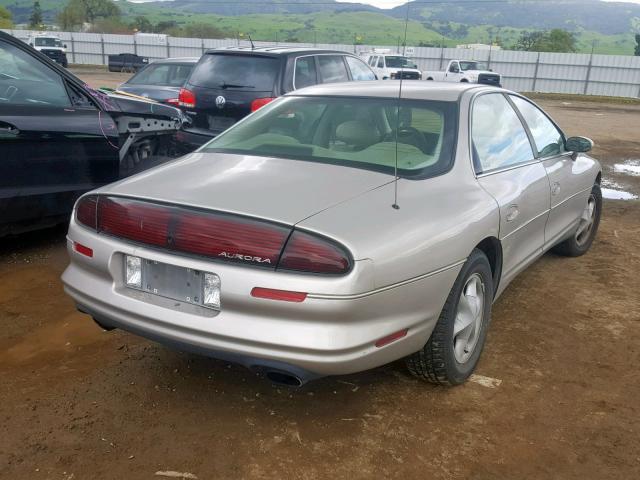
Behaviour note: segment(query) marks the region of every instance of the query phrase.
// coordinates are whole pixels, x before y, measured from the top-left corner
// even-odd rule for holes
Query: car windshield
[[[438,175],[448,170],[452,163],[457,127],[457,104],[453,102],[414,100],[402,100],[398,109],[398,99],[338,97],[314,97],[286,96],[265,107],[205,145],[200,151],[209,152],[236,153],[343,165],[394,174],[397,151],[398,173],[401,177],[424,177]]]
[[[400,56],[386,56],[385,59],[387,68],[410,68],[414,69],[417,68],[416,64],[407,58]]]
[[[208,54],[198,63],[188,82],[194,85],[209,88],[248,90],[269,92],[273,91],[280,61],[276,58],[254,55]]]
[[[460,61],[460,67],[462,71],[475,70],[487,70],[487,65],[481,62],[471,61]]]
[[[62,43],[60,39],[54,38],[48,38],[44,37],[46,38],[36,38],[35,41],[35,46],[57,47],[62,47]]]
[[[178,87],[184,85],[194,66],[189,64],[165,63],[153,63],[146,67],[125,83],[132,85],[172,86]]]

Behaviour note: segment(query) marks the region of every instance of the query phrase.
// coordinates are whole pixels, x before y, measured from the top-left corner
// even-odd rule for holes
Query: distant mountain
[[[616,3],[591,0],[528,1],[524,0],[489,1],[448,0],[440,3],[410,3],[410,20],[407,39],[413,45],[454,45],[462,43],[486,43],[497,40],[505,47],[512,46],[523,31],[563,28],[577,33],[579,51],[590,51],[595,44],[599,53],[632,54],[635,43],[633,33],[640,33],[640,4]],[[269,40],[332,43],[352,43],[356,38],[363,43],[394,46],[403,32],[406,4],[390,10],[379,9],[365,4],[337,2],[333,0],[284,0],[284,2],[251,0],[181,0],[134,3],[121,0],[117,2],[127,19],[141,14],[153,23],[173,21],[179,26],[196,22],[213,23],[224,31],[249,33],[256,40]],[[34,0],[0,0],[0,5],[6,6],[13,14],[15,23],[27,23]],[[57,13],[66,5],[66,0],[40,0],[46,22],[54,23]]]

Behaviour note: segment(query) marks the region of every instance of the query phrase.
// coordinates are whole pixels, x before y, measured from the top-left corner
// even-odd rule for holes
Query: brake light
[[[76,206],[76,218],[77,222],[97,232],[148,245],[164,248],[168,250],[209,257],[214,259],[300,272],[326,274],[346,274],[352,266],[351,256],[345,248],[332,240],[300,231],[291,232],[289,227],[224,213],[201,211],[185,207],[166,205],[125,198],[90,195],[82,198]]]
[[[276,98],[266,97],[264,98],[260,98],[256,99],[251,102],[251,112],[254,112],[271,102]]]
[[[77,222],[94,230],[97,228],[97,211],[98,197],[94,195],[86,196],[80,199],[76,207],[76,220]]]
[[[168,99],[164,102],[166,103],[173,106],[180,106],[180,102],[179,98],[170,98],[172,99]]]
[[[348,272],[351,266],[350,256],[345,249],[332,241],[313,235],[299,231],[294,231],[286,245],[278,266],[279,269],[293,270],[312,273],[333,274],[342,274]]]
[[[196,104],[196,98],[195,93],[185,88],[181,88],[179,94],[178,101],[178,105],[182,107],[191,108],[195,108]]]
[[[227,260],[250,263],[274,267],[277,263],[280,253],[290,229],[264,222],[218,214],[182,211],[175,219],[176,224],[173,240],[173,246],[176,250]]]
[[[285,301],[299,303],[304,301],[308,293],[264,288],[259,287],[255,287],[251,290],[251,294],[253,297],[273,300]]]
[[[107,234],[155,246],[165,246],[167,243],[169,224],[171,216],[171,210],[166,207],[128,199],[101,197],[98,204],[98,231]]]

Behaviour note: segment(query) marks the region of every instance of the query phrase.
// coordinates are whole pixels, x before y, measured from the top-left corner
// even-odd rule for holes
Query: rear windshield
[[[176,87],[183,86],[192,70],[194,65],[184,64],[167,63],[163,64],[157,62],[146,67],[125,83],[132,85],[174,86]]]
[[[417,68],[416,64],[407,58],[400,56],[387,56],[385,57],[387,68],[411,68],[413,69]]]
[[[55,38],[51,38],[43,37],[41,38],[35,38],[35,46],[61,47],[62,47],[62,43],[60,39]]]
[[[451,168],[457,127],[457,106],[456,102],[402,100],[399,105],[397,99],[293,96],[282,98],[263,108],[207,144],[201,151],[212,152],[235,153],[337,164],[394,174],[397,150],[398,174],[404,177],[423,177],[441,174]]]
[[[189,80],[189,84],[210,88],[234,89],[270,92],[274,90],[275,82],[280,63],[280,59],[250,55],[208,54],[198,64]]]

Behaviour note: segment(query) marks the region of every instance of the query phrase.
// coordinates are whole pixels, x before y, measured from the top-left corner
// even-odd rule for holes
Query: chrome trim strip
[[[519,168],[536,164],[542,161],[538,159],[534,159],[529,161],[516,164],[492,170],[478,174],[476,174],[476,178],[481,178],[508,171],[514,170]]]
[[[462,265],[467,261],[466,257],[465,259],[425,274],[405,280],[370,291],[357,294],[344,295],[324,294],[317,294],[309,293],[306,298],[333,300],[353,300],[362,298],[376,294],[422,280]]]
[[[550,211],[551,210],[547,209],[536,216],[532,218],[500,239],[501,241],[506,239],[510,236],[516,233],[527,226],[531,223],[543,216],[549,213]]]

